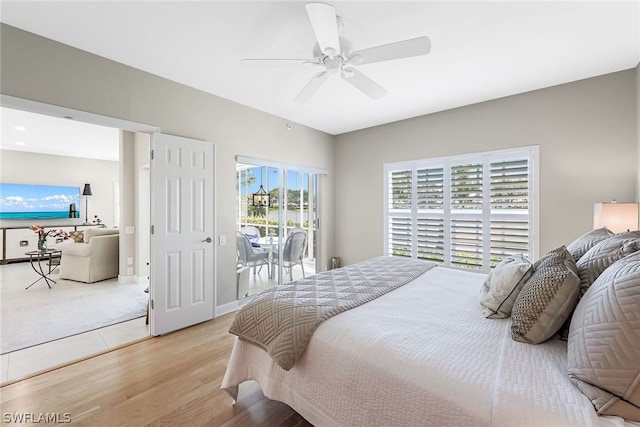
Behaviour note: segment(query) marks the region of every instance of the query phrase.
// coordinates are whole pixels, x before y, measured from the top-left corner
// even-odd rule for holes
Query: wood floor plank
[[[73,426],[114,425],[122,426],[165,425],[244,426],[248,427],[263,426],[306,427],[311,425],[285,404],[267,399],[255,383],[245,383],[242,387],[242,396],[236,405],[220,388],[234,339],[228,330],[234,314],[230,314],[162,337],[156,337],[0,388],[0,412],[22,414],[58,413],[70,415]]]

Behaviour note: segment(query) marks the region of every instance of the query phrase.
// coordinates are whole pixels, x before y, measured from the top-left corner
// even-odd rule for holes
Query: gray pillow
[[[481,288],[480,295],[480,303],[486,318],[506,318],[510,316],[516,298],[525,282],[530,278],[533,273],[533,266],[529,260],[523,255],[513,255],[503,259],[489,274],[486,278]]]
[[[578,299],[579,287],[579,280],[574,259],[564,246],[563,246],[548,253],[534,264],[534,272],[530,279],[525,283],[521,291],[515,300],[512,312],[512,324],[511,328],[512,338],[517,341],[535,344],[541,343],[552,337],[569,317],[574,309]]]
[[[577,306],[572,319],[569,333],[567,362],[570,377],[577,386],[592,402],[600,415],[616,415],[632,421],[640,421],[640,251],[619,260],[605,270],[587,291]]]
[[[588,232],[579,237],[566,247],[571,254],[576,262],[590,249],[596,244],[616,234],[605,227],[595,229]]]
[[[586,291],[604,270],[616,261],[630,254],[640,250],[640,231],[634,231],[617,234],[606,239],[598,243],[590,249],[578,260],[577,264],[580,280],[580,298]]]

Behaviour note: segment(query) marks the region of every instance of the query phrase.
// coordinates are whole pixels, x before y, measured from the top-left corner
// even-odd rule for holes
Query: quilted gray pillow
[[[533,267],[530,261],[522,255],[512,255],[502,260],[489,274],[482,285],[480,293],[480,303],[486,318],[506,318],[510,316],[516,298],[525,282],[530,278],[533,272]]]
[[[630,254],[640,250],[640,231],[635,231],[617,234],[606,239],[598,243],[590,249],[578,260],[577,264],[580,280],[580,296],[581,298],[589,287],[598,277],[608,267],[616,261]]]
[[[576,262],[590,249],[596,244],[614,235],[614,233],[605,227],[595,229],[588,232],[579,237],[566,247],[571,254]]]
[[[554,335],[561,327],[571,314],[578,300],[579,280],[574,259],[564,246],[563,246],[548,253],[534,264],[534,272],[530,279],[526,282],[513,305],[511,332],[513,340],[534,344],[542,343]]]
[[[582,392],[591,400],[600,415],[616,415],[632,421],[640,421],[640,251],[618,260],[603,272],[588,290],[578,304],[572,318],[568,342],[568,369],[570,377]]]

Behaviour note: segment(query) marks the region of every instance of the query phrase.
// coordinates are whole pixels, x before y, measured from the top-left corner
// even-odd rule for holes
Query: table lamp
[[[594,206],[594,229],[605,227],[615,233],[619,233],[631,230],[632,231],[638,230],[639,222],[638,224],[639,203],[619,203],[615,201],[609,202],[596,203]]]

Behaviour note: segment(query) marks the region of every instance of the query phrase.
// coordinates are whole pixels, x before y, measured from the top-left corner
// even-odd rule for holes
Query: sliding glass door
[[[274,285],[285,283],[315,274],[318,230],[318,175],[312,171],[276,165],[248,163],[238,160],[236,170],[237,204],[237,272],[238,298],[252,295]]]

